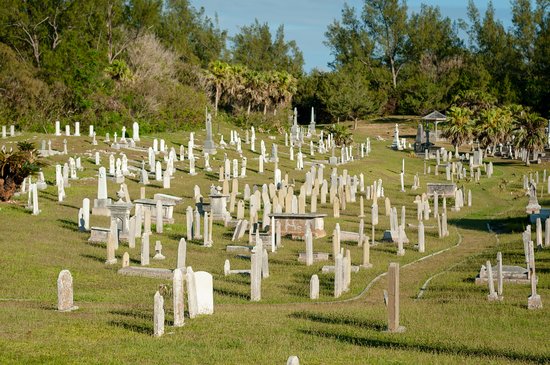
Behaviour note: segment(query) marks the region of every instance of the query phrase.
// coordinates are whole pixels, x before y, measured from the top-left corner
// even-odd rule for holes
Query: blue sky
[[[327,69],[327,63],[333,60],[330,51],[323,43],[325,39],[324,34],[328,25],[335,19],[339,19],[342,6],[346,2],[360,10],[364,0],[351,0],[347,1],[339,0],[191,0],[192,5],[198,8],[204,7],[207,15],[211,17],[217,14],[220,28],[228,30],[230,36],[238,32],[240,26],[252,24],[256,17],[261,23],[267,22],[273,31],[282,23],[285,28],[285,37],[289,40],[294,39],[304,54],[306,72],[314,68]],[[418,12],[422,3],[439,6],[443,15],[455,20],[461,18],[466,19],[466,11],[468,0],[408,0],[407,4],[410,12]],[[509,0],[493,0],[496,16],[508,27],[511,22],[511,6]],[[483,16],[489,0],[475,0],[475,3]]]

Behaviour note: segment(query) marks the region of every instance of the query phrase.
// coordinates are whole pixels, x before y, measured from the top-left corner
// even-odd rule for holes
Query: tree
[[[40,159],[39,154],[32,143],[26,141],[22,141],[17,143],[18,151],[12,152],[8,152],[0,151],[0,201],[9,201],[16,191],[21,185],[25,178],[39,171],[39,170],[44,164]]]
[[[299,49],[295,41],[286,41],[284,37],[284,26],[279,26],[273,39],[268,23],[261,24],[256,18],[252,25],[240,27],[240,32],[232,38],[233,45],[231,50],[233,63],[242,64],[253,70],[260,71],[267,71],[272,70],[281,71],[285,71],[296,76],[302,74],[303,64],[304,62],[302,53]]]
[[[452,106],[447,113],[447,122],[443,132],[443,136],[448,139],[455,148],[455,153],[458,154],[458,148],[463,144],[471,139],[473,135],[473,125],[472,116],[473,114],[471,110],[467,108]]]
[[[219,104],[223,91],[227,88],[229,81],[229,75],[230,65],[224,62],[218,60],[210,63],[207,73],[207,79],[210,85],[214,87],[215,96],[214,105],[215,115],[217,115]]]
[[[210,62],[223,58],[226,49],[225,45],[227,38],[227,31],[219,29],[217,18],[213,20],[205,15],[205,10],[203,7],[196,9],[190,5],[189,0],[164,0],[163,15],[161,20],[161,24],[157,32],[159,37],[167,47],[171,48],[180,55],[181,59],[186,62],[199,65],[206,68]]]
[[[504,143],[506,139],[509,135],[512,129],[512,115],[509,110],[502,108],[495,107],[495,108],[488,109],[481,111],[480,115],[476,122],[476,130],[477,138],[484,147],[491,147],[493,156],[496,151],[496,147],[498,143]]]
[[[335,72],[327,77],[323,86],[323,92],[321,97],[325,104],[329,113],[335,118],[343,118],[354,121],[354,128],[355,130],[359,119],[366,118],[379,112],[382,102],[380,95],[372,90],[368,80],[360,74],[352,72],[351,70],[344,69]]]
[[[405,47],[407,36],[407,7],[405,1],[393,0],[365,0],[365,2],[362,16],[370,35],[375,42],[375,53],[391,70],[393,89],[397,88],[397,80],[400,72],[403,66],[407,61]]]
[[[365,25],[357,17],[355,8],[345,3],[341,13],[341,21],[335,20],[329,25],[325,35],[326,39],[324,42],[331,50],[335,60],[329,64],[335,69],[341,67],[358,63],[368,66],[372,64],[372,54],[374,46],[373,42],[370,38]]]
[[[339,124],[332,124],[324,129],[333,136],[335,144],[338,146],[348,146],[352,144],[353,140],[353,134],[346,125],[338,123]]]
[[[520,60],[513,47],[514,41],[511,35],[507,33],[502,23],[496,19],[495,10],[490,0],[483,19],[480,18],[479,11],[475,6],[473,1],[469,0],[468,9],[468,16],[472,24],[469,31],[471,46],[471,50],[477,55],[478,59],[484,66],[492,76],[491,84],[492,92],[498,97],[499,101],[507,103],[517,101],[520,88],[513,87],[521,80],[520,67]]]
[[[514,135],[515,137],[514,142],[516,147],[525,149],[527,153],[526,160],[526,165],[530,165],[530,155],[543,149],[546,143],[546,133],[545,135],[546,120],[535,113],[527,112],[524,111],[519,114],[515,121],[515,131]]]

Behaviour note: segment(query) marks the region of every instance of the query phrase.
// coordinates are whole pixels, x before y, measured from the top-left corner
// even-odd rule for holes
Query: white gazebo
[[[436,110],[434,110],[434,111],[423,117],[422,116],[422,120],[426,123],[430,122],[434,123],[434,142],[436,142],[439,140],[438,125],[439,122],[445,122],[447,119],[445,115]],[[425,128],[426,131],[429,128]],[[427,142],[429,143],[429,137]]]

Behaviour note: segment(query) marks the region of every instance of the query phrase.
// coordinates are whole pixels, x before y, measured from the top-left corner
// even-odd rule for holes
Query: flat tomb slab
[[[335,266],[332,266],[326,265],[322,267],[322,272],[325,273],[334,273],[335,269]],[[351,272],[355,273],[359,272],[359,266],[351,266]]]
[[[226,251],[229,252],[250,252],[253,247],[251,246],[245,246],[233,245],[229,245],[227,246],[226,247]]]
[[[173,274],[172,270],[168,269],[156,268],[142,267],[132,266],[128,266],[118,270],[118,274],[129,276],[135,276],[153,278],[171,280],[173,279]]]
[[[520,266],[502,265],[503,275],[503,281],[507,283],[524,284],[531,284],[528,276],[528,270]],[[487,271],[485,265],[482,265],[480,272],[475,279],[475,285],[486,285],[488,281],[488,276]],[[493,280],[497,281],[496,271],[496,267],[493,267]]]
[[[313,255],[313,262],[329,261],[329,253],[323,252],[314,252]],[[306,253],[304,252],[300,252],[299,254],[298,261],[301,262],[306,262]]]

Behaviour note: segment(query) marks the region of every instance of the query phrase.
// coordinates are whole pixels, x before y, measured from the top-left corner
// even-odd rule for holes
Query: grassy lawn
[[[371,248],[372,268],[352,275],[350,291],[337,300],[333,298],[333,274],[321,274],[321,267],[332,262],[317,263],[309,267],[297,261],[298,253],[305,250],[304,242],[283,239],[283,248],[269,256],[271,277],[262,281],[262,302],[249,303],[250,281],[249,276],[223,276],[224,259],[230,259],[232,269],[249,268],[250,262],[224,250],[231,242],[232,229],[215,222],[213,248],[204,248],[201,241],[188,242],[187,265],[214,275],[215,314],[190,320],[181,328],[172,328],[172,298],[166,299],[167,334],[161,338],[153,338],[153,296],[162,280],[117,275],[123,253],[128,251],[133,265],[139,265],[140,243],[132,250],[124,242],[117,251],[118,265],[105,266],[106,244],[88,244],[89,233],[78,232],[77,216],[83,197],[96,198],[97,185],[93,151],[102,151],[102,164],[107,167],[110,149],[98,136],[99,146],[92,146],[88,137],[68,137],[69,156],[81,156],[85,168],[66,190],[67,200],[58,204],[54,164],[67,162],[68,156],[48,157],[49,166],[43,171],[50,186],[39,194],[40,215],[34,217],[25,209],[26,196],[0,205],[0,363],[87,363],[284,364],[289,355],[298,355],[301,364],[472,363],[550,363],[550,248],[535,252],[539,291],[545,307],[537,311],[527,311],[528,285],[505,284],[503,302],[487,302],[487,287],[475,285],[474,278],[488,258],[495,264],[497,251],[502,251],[504,264],[525,265],[521,232],[528,223],[524,209],[527,202],[522,186],[522,175],[537,171],[542,171],[547,165],[524,166],[521,162],[495,159],[494,175],[490,180],[484,175],[479,183],[463,180],[457,184],[472,190],[473,206],[451,213],[452,200],[447,200],[450,236],[439,240],[435,218],[426,222],[426,253],[420,254],[413,247],[417,240],[417,229],[406,227],[409,240],[404,257],[397,256],[395,244],[381,243]],[[380,178],[393,207],[406,206],[407,223],[416,223],[415,195],[425,192],[426,182],[444,182],[446,173],[423,175],[424,161],[409,153],[390,150],[394,119],[362,124],[354,134],[355,142],[364,142],[369,135],[373,149],[370,156],[337,168],[339,173],[364,174],[366,186]],[[163,235],[151,235],[151,250],[156,240],[162,241],[165,261],[151,261],[151,267],[175,268],[178,240],[185,235],[185,208],[193,203],[193,185],[198,185],[205,196],[212,184],[218,185],[218,169],[226,152],[228,158],[239,158],[233,146],[211,158],[212,173],[203,174],[203,161],[197,161],[198,176],[188,175],[188,161],[174,163],[178,170],[169,189],[162,189],[162,182],[153,181],[145,188],[148,199],[158,192],[184,197],[184,202],[175,208],[175,224],[165,226]],[[387,286],[384,275],[366,290],[374,278],[386,272],[389,262],[401,262],[401,322],[408,330],[400,335],[387,333],[383,291]],[[358,231],[359,197],[355,203],[349,203],[339,219],[332,218],[332,204],[317,205],[318,211],[329,215],[325,221],[326,237],[314,240],[314,251],[332,252],[331,234],[337,222],[343,230]],[[57,275],[62,268],[72,271],[76,303],[81,309],[70,313],[57,313]],[[283,135],[273,141],[265,134],[257,133],[257,152],[262,138],[269,154],[272,143],[279,143],[280,169],[296,182],[295,193],[305,180],[305,171],[295,171],[295,161],[289,161]],[[238,180],[241,193],[246,183],[259,186],[273,179],[273,163],[266,163],[264,175],[257,174],[259,155],[243,143],[244,156],[248,157],[248,177]],[[16,140],[30,139],[39,146],[42,139],[52,139],[53,149],[62,150],[62,137],[28,134],[0,142],[10,148]],[[179,152],[179,144],[187,144],[189,132],[158,135]],[[320,277],[320,300],[309,301],[309,279],[314,273]],[[379,199],[380,217],[376,232],[378,242],[389,225],[389,217],[384,216],[384,201]],[[414,120],[400,119],[402,135],[412,142],[417,127]],[[342,247],[351,250],[353,265],[361,264],[362,250],[357,244],[343,243]],[[133,166],[140,166],[147,153],[124,150]],[[139,177],[126,179],[132,199],[139,198]],[[370,201],[365,200],[365,233],[370,236]],[[405,159],[405,193],[400,192],[399,177],[402,159]],[[108,226],[108,218],[92,216],[91,226]],[[306,162],[325,159],[330,155],[309,157],[309,145],[303,149]],[[421,189],[411,192],[414,174],[419,173]],[[423,284],[435,274],[420,300],[416,298]],[[108,181],[109,196],[114,198],[119,186]],[[153,137],[143,136],[139,146],[152,146]],[[201,145],[205,131],[195,132],[195,143]],[[229,142],[229,126],[221,126],[225,141]],[[538,201],[545,207],[550,199],[547,193]],[[323,176],[328,179],[332,168],[328,165]],[[418,259],[433,253],[439,253],[422,261]]]

